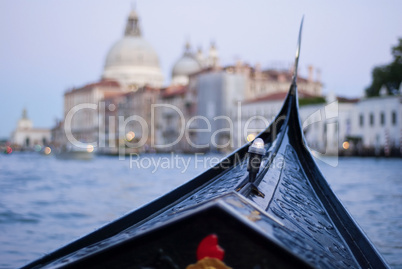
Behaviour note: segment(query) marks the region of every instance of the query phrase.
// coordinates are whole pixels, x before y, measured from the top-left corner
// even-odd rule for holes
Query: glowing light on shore
[[[135,133],[132,131],[128,132],[126,135],[126,139],[128,142],[132,141],[135,137]]]
[[[45,147],[44,152],[45,155],[49,155],[51,152],[51,148],[49,147]]]
[[[94,151],[94,146],[92,145],[88,145],[86,150],[88,150],[86,151],[90,153]]]
[[[345,143],[344,141],[342,145],[345,150],[349,149],[350,145],[351,144],[347,141],[345,141]]]
[[[249,134],[247,137],[247,141],[250,142],[254,140],[256,136],[255,134]]]

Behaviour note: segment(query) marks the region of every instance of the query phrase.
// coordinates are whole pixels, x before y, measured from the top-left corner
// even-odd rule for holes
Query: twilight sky
[[[321,69],[324,94],[331,91],[343,96],[356,97],[362,96],[364,88],[370,84],[372,66],[389,63],[392,58],[390,49],[402,35],[402,1],[396,0],[374,1],[370,0],[338,1],[303,0],[296,1],[284,0],[251,0],[247,1],[233,0],[169,0],[137,0],[136,5],[144,37],[150,42],[158,54],[167,85],[173,64],[182,54],[185,41],[189,39],[194,49],[201,46],[206,52],[211,41],[216,42],[222,65],[231,64],[238,60],[254,65],[259,62],[264,68],[280,63],[286,66],[293,61],[300,21],[305,14],[300,65],[300,73],[305,75],[309,64]],[[8,138],[25,106],[35,127],[52,127],[56,118],[62,118],[63,108],[63,93],[70,88],[98,80],[101,75],[106,55],[111,46],[123,35],[126,19],[134,1],[128,0],[68,0],[16,0],[10,1],[0,0],[0,100],[0,138]]]

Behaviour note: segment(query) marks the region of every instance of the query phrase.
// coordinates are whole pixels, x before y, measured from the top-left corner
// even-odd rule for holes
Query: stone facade
[[[33,149],[33,147],[37,145],[41,146],[46,146],[50,143],[51,137],[51,133],[50,129],[40,128],[34,128],[32,121],[28,118],[26,109],[24,109],[21,117],[18,121],[16,128],[11,135],[11,141],[10,141],[14,148],[19,149]]]

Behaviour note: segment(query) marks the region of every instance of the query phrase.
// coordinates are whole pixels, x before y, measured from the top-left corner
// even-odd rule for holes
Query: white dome
[[[172,80],[173,84],[188,84],[189,79],[189,75],[190,75],[199,71],[203,68],[202,67],[201,65],[190,50],[190,45],[188,42],[185,47],[185,51],[183,55],[174,65],[172,71]]]
[[[201,66],[199,62],[193,57],[188,55],[185,55],[177,61],[173,68],[172,72],[172,76],[178,76],[185,75],[187,76],[201,70]]]
[[[159,62],[158,55],[151,45],[141,36],[141,31],[139,27],[137,14],[133,11],[132,11],[129,16],[125,32],[125,36],[114,44],[107,55],[103,74],[103,78],[110,79],[114,79],[124,85],[134,84],[139,86],[148,85],[156,87],[161,87],[163,83],[163,77]]]
[[[115,43],[109,52],[106,58],[105,69],[112,67],[119,66],[146,66],[159,68],[159,64],[158,55],[152,47],[146,40],[141,37],[133,36],[125,36],[124,38]]]

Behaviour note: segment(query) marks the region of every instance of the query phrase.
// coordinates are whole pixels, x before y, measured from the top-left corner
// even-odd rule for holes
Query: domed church
[[[134,85],[138,87],[146,85],[154,87],[162,87],[164,80],[163,75],[159,63],[159,59],[157,54],[153,47],[143,38],[139,23],[139,17],[135,10],[132,10],[129,15],[125,31],[124,37],[115,43],[109,51],[107,55],[104,69],[102,77],[104,79],[110,79],[118,81],[123,86],[130,86]]]
[[[135,10],[131,10],[128,17],[123,37],[113,45],[107,54],[101,80],[78,87],[67,90],[64,95],[64,123],[55,127],[54,133],[60,129],[61,136],[52,138],[59,144],[76,143],[82,147],[87,143],[99,143],[99,149],[107,145],[111,151],[113,146],[119,143],[120,128],[119,124],[112,125],[105,120],[116,119],[118,115],[136,115],[142,117],[147,122],[151,122],[150,104],[158,102],[162,103],[179,102],[175,105],[183,106],[188,103],[183,98],[193,98],[186,95],[190,76],[199,72],[206,68],[217,67],[218,63],[218,57],[216,47],[212,45],[205,60],[200,49],[194,54],[189,43],[185,45],[184,52],[174,65],[172,71],[172,85],[164,88],[164,77],[159,62],[158,55],[150,43],[143,38],[138,15]],[[97,105],[99,109],[84,109],[76,110],[76,108],[83,103]],[[141,139],[141,130],[135,130],[136,138]],[[64,132],[61,128],[70,130],[68,137],[64,136]],[[101,101],[106,105],[105,110],[101,106]],[[152,143],[152,136],[146,142]],[[183,111],[190,107],[186,106]],[[113,150],[119,148],[114,146]]]

